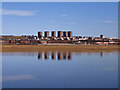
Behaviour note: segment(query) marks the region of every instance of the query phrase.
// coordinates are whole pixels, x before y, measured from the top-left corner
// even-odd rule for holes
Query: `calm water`
[[[4,53],[2,54],[3,66],[3,88],[117,88],[118,86],[118,52],[103,52],[93,53],[71,52],[23,52],[15,53]]]

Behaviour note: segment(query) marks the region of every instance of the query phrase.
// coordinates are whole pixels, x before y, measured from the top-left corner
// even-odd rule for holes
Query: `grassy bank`
[[[102,52],[100,51],[109,52],[116,51],[120,50],[119,46],[115,45],[2,45],[2,52],[32,52],[47,51],[64,51],[79,52]]]

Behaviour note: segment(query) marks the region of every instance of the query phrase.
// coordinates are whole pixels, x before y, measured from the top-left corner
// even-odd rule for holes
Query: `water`
[[[3,88],[118,88],[118,52],[94,52],[90,53],[80,52],[20,52],[14,53],[10,52],[12,53],[4,53],[2,54],[3,66]]]

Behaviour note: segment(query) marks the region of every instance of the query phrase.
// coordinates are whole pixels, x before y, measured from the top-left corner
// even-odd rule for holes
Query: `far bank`
[[[120,51],[119,45],[2,45],[2,52],[32,52],[47,51],[64,51],[79,52],[100,52],[102,51],[107,52]]]

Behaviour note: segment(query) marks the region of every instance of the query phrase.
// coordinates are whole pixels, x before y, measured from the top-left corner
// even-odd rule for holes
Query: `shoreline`
[[[77,52],[116,52],[120,51],[120,47],[117,45],[2,45],[0,46],[2,49],[2,51],[0,51],[1,52],[32,52],[47,51],[62,51]]]

